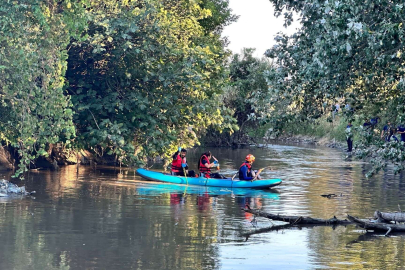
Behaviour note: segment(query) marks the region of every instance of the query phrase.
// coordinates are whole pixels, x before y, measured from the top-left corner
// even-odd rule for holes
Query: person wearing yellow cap
[[[250,180],[261,179],[259,175],[255,173],[257,172],[253,170],[252,169],[252,165],[255,160],[255,158],[252,154],[248,154],[246,157],[244,164],[243,162],[239,169],[239,179],[242,180]]]

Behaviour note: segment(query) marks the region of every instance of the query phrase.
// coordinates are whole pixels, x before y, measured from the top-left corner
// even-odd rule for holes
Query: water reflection
[[[264,230],[273,224],[264,218],[256,218],[257,224],[253,222],[254,217],[240,210],[247,205],[275,213],[329,218],[335,215],[341,219],[350,214],[361,217],[371,216],[376,209],[383,211],[395,211],[399,205],[405,210],[405,185],[402,175],[393,175],[391,171],[382,172],[374,178],[368,179],[362,176],[367,164],[346,159],[343,153],[330,149],[294,146],[272,145],[267,149],[210,149],[216,157],[220,157],[221,173],[233,175],[247,154],[254,152],[256,158],[255,166],[259,168],[271,165],[275,169],[262,172],[266,178],[281,177],[284,183],[273,190],[228,189],[224,188],[174,185],[147,182],[136,176],[132,170],[120,170],[98,167],[96,171],[86,167],[80,167],[78,174],[75,166],[68,166],[58,171],[39,171],[30,173],[26,181],[17,183],[26,185],[28,190],[37,190],[35,198],[22,198],[0,201],[0,269],[205,269],[278,268],[282,269],[347,268],[396,269],[402,267],[405,248],[403,235],[388,237],[367,234],[354,226],[322,227],[308,227],[270,231]],[[193,150],[188,153],[188,161],[196,160],[202,150]],[[319,195],[330,193],[339,194],[330,200]],[[7,177],[12,173],[0,170],[0,175]]]

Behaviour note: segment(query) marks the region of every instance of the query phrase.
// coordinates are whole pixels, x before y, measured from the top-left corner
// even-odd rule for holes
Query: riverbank
[[[321,137],[304,135],[284,135],[273,139],[269,139],[265,142],[276,144],[279,142],[288,143],[297,143],[314,145],[345,150],[347,146],[346,147],[346,143],[335,139],[334,138],[332,139],[328,136]]]
[[[119,164],[114,156],[106,155],[100,157],[86,150],[76,151],[70,150],[68,151],[57,146],[51,145],[48,150],[48,156],[39,158],[32,164],[31,169],[58,169],[59,166],[70,165],[74,165],[78,163],[82,165],[94,165],[119,166]],[[318,137],[318,136],[285,134],[276,138],[264,137],[260,140],[257,138],[249,140],[252,142],[238,143],[240,144],[234,143],[230,148],[242,148],[253,144],[256,145],[260,145],[259,141],[266,143],[276,144],[280,142],[284,144],[287,143],[295,143],[321,146],[343,150],[346,150],[346,143],[327,136]],[[0,146],[0,165],[10,170],[14,170],[17,166],[16,162],[17,158],[14,154],[14,150],[4,146]],[[162,157],[157,157],[155,158],[148,158],[148,161],[152,161],[160,163],[164,161]],[[210,146],[209,144],[204,146]]]

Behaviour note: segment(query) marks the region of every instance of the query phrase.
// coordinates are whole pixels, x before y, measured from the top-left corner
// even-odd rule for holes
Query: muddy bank
[[[120,166],[119,162],[115,156],[105,155],[101,157],[96,154],[86,150],[75,151],[70,149],[65,149],[56,143],[55,145],[49,145],[47,150],[48,156],[46,157],[42,156],[37,159],[31,164],[30,169],[57,169],[61,166],[66,165],[73,165],[75,164],[97,166],[95,165]],[[342,142],[326,137],[319,138],[319,137],[303,135],[285,135],[275,138],[264,137],[261,141],[265,144],[290,143],[308,144],[321,146],[346,150],[347,147],[346,142]],[[18,152],[10,146],[0,146],[0,166],[13,170],[18,167]],[[260,147],[261,143],[258,143],[259,139],[250,138],[249,142],[239,143],[235,143],[225,146],[235,148],[242,148],[256,145]],[[155,158],[149,158],[144,162],[153,162],[160,163],[165,161],[162,157],[157,157]]]
[[[126,167],[118,160],[117,156],[104,154],[103,156],[100,156],[95,153],[85,150],[76,151],[71,149],[67,149],[58,144],[52,144],[47,147],[48,156],[41,156],[35,160],[30,165],[30,170],[37,170],[46,169],[57,170],[60,166],[69,165],[77,165],[75,164],[95,166],[99,165],[112,166],[121,166]],[[18,151],[10,146],[0,146],[0,166],[9,170],[14,170],[18,168],[19,160]],[[150,162],[160,163],[164,161],[162,157],[157,157],[153,158],[148,158],[143,161]]]
[[[115,156],[105,155],[101,157],[89,151],[85,150],[76,151],[70,149],[66,149],[62,147],[58,144],[52,144],[47,147],[47,156],[41,156],[34,161],[30,165],[30,169],[58,169],[58,166],[79,164],[84,165],[98,165],[96,164],[105,165],[120,165]],[[19,160],[18,151],[10,146],[0,146],[0,166],[10,170],[13,170],[18,167]]]
[[[16,151],[9,146],[1,146],[0,144],[0,166],[2,166],[9,170],[13,170],[15,166],[16,160],[16,156],[15,158],[16,152]]]

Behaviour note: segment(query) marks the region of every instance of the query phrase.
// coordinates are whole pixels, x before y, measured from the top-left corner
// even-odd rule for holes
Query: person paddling
[[[239,179],[242,180],[250,181],[252,180],[261,179],[258,172],[257,174],[256,171],[252,170],[252,165],[255,160],[255,158],[252,154],[248,154],[246,157],[244,164],[243,162],[239,169]]]
[[[211,173],[211,168],[215,167],[219,169],[219,164],[217,158],[213,157],[210,151],[209,151],[202,154],[199,160],[198,167],[198,168],[200,172],[200,177],[211,178],[225,179],[226,177],[218,173]],[[215,160],[212,164],[210,161],[212,157]]]
[[[174,153],[171,167],[172,175],[185,176],[194,177],[196,173],[192,170],[188,171],[188,167],[186,158],[187,150],[183,148],[179,147],[177,152]]]

